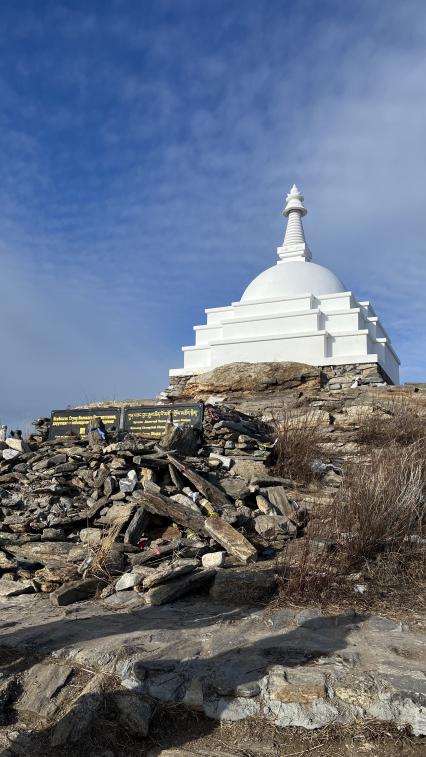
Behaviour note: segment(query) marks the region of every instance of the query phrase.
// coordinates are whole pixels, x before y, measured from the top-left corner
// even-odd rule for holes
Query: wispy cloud
[[[241,2],[137,2],[122,0],[107,4],[66,2],[41,10],[25,1],[1,9],[2,63],[0,78],[0,295],[3,306],[0,342],[5,370],[0,371],[0,415],[13,422],[80,400],[118,395],[151,396],[165,385],[167,368],[181,364],[180,345],[192,341],[192,325],[203,321],[203,308],[235,301],[255,274],[272,263],[285,228],[280,214],[284,194],[295,179],[303,188],[309,210],[305,226],[315,259],[335,269],[359,297],[372,299],[402,358],[404,379],[421,379],[425,373],[423,295],[425,275],[424,136],[426,129],[426,62],[424,56],[426,7],[422,1],[341,3],[337,1],[292,3],[252,1],[241,14]]]

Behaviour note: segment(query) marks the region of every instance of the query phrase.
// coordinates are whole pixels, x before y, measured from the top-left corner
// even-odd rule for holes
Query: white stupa
[[[312,262],[312,256],[305,239],[302,219],[307,212],[303,204],[304,196],[294,184],[287,196],[283,215],[289,219],[282,247],[277,248],[278,262],[257,276],[245,290],[240,300],[228,306],[206,309],[207,324],[194,326],[196,345],[183,347],[184,368],[170,370],[170,376],[184,376],[207,371],[232,362],[258,362],[291,361],[318,366],[340,366],[358,364],[379,364],[388,381],[399,384],[399,360],[387,335],[369,301],[358,301],[333,272],[322,266]]]

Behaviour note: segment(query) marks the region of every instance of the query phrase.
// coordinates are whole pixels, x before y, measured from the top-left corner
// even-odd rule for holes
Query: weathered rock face
[[[321,370],[315,367],[297,363],[246,363],[242,362],[229,364],[215,369],[211,371],[189,377],[173,377],[172,391],[168,394],[175,399],[197,399],[204,400],[213,394],[229,396],[242,396],[253,395],[260,391],[274,393],[303,386],[306,390],[317,391],[321,388]]]
[[[244,569],[220,570],[218,571],[212,587],[209,594],[217,601],[228,603],[234,606],[249,605],[254,605],[258,603],[266,603],[274,591],[276,583],[276,576],[273,568],[260,568],[257,570]]]
[[[152,715],[151,707],[148,703],[141,701],[140,697],[134,695],[130,692],[117,692],[114,697],[114,702],[117,708],[118,719],[120,723],[131,736],[142,737],[147,736]]]
[[[149,589],[143,597],[147,605],[162,605],[179,598],[192,591],[197,590],[210,582],[214,578],[216,570],[212,569],[202,569],[191,572],[190,574],[167,582]]]
[[[71,619],[63,619],[62,608],[52,608],[40,594],[34,606],[28,599],[23,613],[21,603],[12,628],[6,622],[0,632],[2,647],[21,655],[34,647],[44,658],[39,664],[30,659],[27,671],[20,679],[20,687],[10,686],[10,678],[4,693],[5,709],[12,706],[21,719],[35,715],[44,728],[51,721],[54,745],[75,743],[88,738],[101,710],[115,712],[115,720],[128,735],[143,736],[148,732],[151,712],[146,700],[180,704],[217,720],[236,721],[253,715],[278,726],[317,729],[330,724],[344,724],[375,719],[409,727],[415,735],[426,734],[425,649],[421,631],[409,631],[401,624],[378,617],[367,617],[350,612],[328,616],[311,607],[303,609],[289,607],[261,610],[239,600],[249,591],[268,592],[273,576],[254,577],[246,567],[232,572],[220,571],[216,580],[216,599],[198,597],[173,605],[158,607],[143,606],[129,613],[112,613],[104,606],[91,602]],[[9,621],[15,600],[7,600],[2,617]],[[34,754],[29,747],[20,754]]]
[[[64,716],[56,726],[52,734],[52,746],[57,747],[67,744],[74,744],[80,740],[92,725],[95,718],[103,703],[103,689],[106,685],[105,677],[100,674],[94,677],[80,693],[78,697],[72,702]]]
[[[171,377],[170,384],[166,394],[172,401],[194,399],[206,400],[213,395],[222,395],[226,400],[253,397],[257,395],[270,396],[300,390],[307,396],[312,396],[322,389],[334,391],[344,391],[356,385],[363,386],[383,386],[391,383],[378,364],[354,364],[317,367],[304,364],[285,362],[261,363],[247,363],[241,362],[228,364],[207,372],[190,376]]]
[[[29,712],[48,722],[55,717],[64,701],[65,687],[71,676],[73,671],[72,667],[60,665],[50,662],[42,662],[33,666],[24,677],[22,688],[23,692],[16,705],[17,712]]]

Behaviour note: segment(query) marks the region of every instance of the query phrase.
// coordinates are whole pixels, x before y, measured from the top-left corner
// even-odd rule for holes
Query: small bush
[[[339,572],[339,563],[335,552],[320,548],[315,527],[310,524],[309,530],[301,542],[288,542],[286,548],[277,561],[276,570],[278,580],[279,600],[306,603],[315,603],[320,602],[332,595]]]
[[[422,442],[403,447],[394,443],[373,452],[346,467],[341,488],[336,492],[331,508],[320,516],[313,517],[302,540],[290,543],[277,565],[280,589],[277,601],[302,603],[311,602],[327,605],[356,604],[366,609],[374,607],[394,612],[424,609],[426,599],[424,588],[426,573],[426,551],[424,543],[426,515],[426,461]],[[366,593],[362,596],[355,592],[358,583],[366,586]]]
[[[350,465],[345,472],[342,486],[335,498],[333,513],[335,535],[343,550],[349,567],[355,569],[364,561],[373,558],[384,551],[402,551],[410,538],[422,538],[425,515],[426,465],[423,446],[418,443],[402,448],[395,442],[370,454],[365,462]]]
[[[313,463],[321,458],[321,443],[324,433],[324,429],[319,420],[315,410],[310,410],[302,415],[295,415],[285,409],[279,419],[274,421],[274,425],[277,439],[276,446],[276,456],[275,473],[279,476],[291,478],[301,483],[307,483],[314,478]]]
[[[405,399],[391,401],[383,410],[375,408],[373,412],[361,412],[358,420],[360,425],[357,434],[357,441],[365,445],[383,446],[392,442],[404,446],[419,442],[426,442],[426,416],[421,414],[414,405]]]

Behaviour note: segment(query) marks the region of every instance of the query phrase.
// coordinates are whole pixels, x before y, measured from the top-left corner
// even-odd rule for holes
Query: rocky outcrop
[[[303,364],[286,362],[266,363],[250,363],[238,362],[219,367],[211,371],[187,377],[172,377],[171,386],[167,393],[170,399],[177,400],[199,399],[205,400],[212,395],[223,395],[228,398],[253,396],[259,392],[275,393],[298,388],[302,386],[307,390],[319,391],[321,387],[321,369]]]
[[[349,612],[327,615],[312,607],[259,610],[248,603],[270,591],[274,578],[272,570],[257,574],[255,586],[249,579],[247,567],[230,573],[221,570],[213,601],[199,596],[175,605],[147,607],[128,613],[113,613],[93,601],[64,621],[61,608],[48,607],[42,594],[35,603],[20,604],[12,628],[7,621],[0,632],[2,648],[9,650],[1,668],[8,686],[5,702],[5,719],[14,707],[21,723],[38,723],[51,726],[53,744],[85,743],[102,712],[109,714],[117,728],[123,728],[126,735],[146,736],[152,715],[149,703],[158,702],[171,706],[183,705],[214,720],[235,721],[254,716],[276,726],[315,730],[325,726],[377,720],[409,727],[413,735],[426,735],[425,645],[420,630],[409,630],[403,623]],[[17,673],[15,665],[6,662],[15,655],[27,669],[24,675]],[[41,662],[21,658],[32,648],[45,657]],[[4,620],[10,621],[13,603],[3,608]],[[20,734],[14,721],[8,732]],[[18,754],[35,754],[29,747]],[[40,736],[37,729],[30,732],[35,740]]]
[[[419,416],[426,415],[426,385],[387,386],[375,365],[319,369],[297,364],[238,364],[184,379],[169,392],[169,400],[206,400],[202,435],[190,428],[183,434],[170,424],[160,446],[147,439],[126,436],[110,444],[92,444],[86,439],[46,442],[46,418],[30,443],[30,450],[0,447],[0,602],[2,610],[1,642],[18,652],[33,648],[46,658],[19,682],[11,671],[0,680],[0,713],[9,713],[12,700],[20,719],[27,713],[54,725],[53,742],[59,745],[86,739],[100,712],[109,711],[129,735],[145,736],[150,725],[151,701],[187,707],[210,718],[231,721],[255,715],[270,724],[315,729],[326,725],[376,719],[409,726],[414,734],[426,734],[423,640],[418,626],[412,633],[406,624],[352,613],[325,617],[318,610],[271,606],[265,608],[283,575],[276,570],[279,556],[291,570],[307,543],[308,510],[314,523],[319,505],[326,508],[342,483],[345,459],[360,452],[359,430],[368,417],[375,416],[386,425],[395,413],[394,400],[401,400]],[[321,430],[321,458],[314,461],[315,481],[304,486],[295,474],[273,470],[276,421],[284,418],[287,426],[316,422]],[[315,537],[310,544],[325,554],[334,550],[337,542]],[[21,753],[32,753],[28,733],[9,731],[22,739]]]
[[[232,399],[281,394],[299,390],[306,396],[312,396],[321,390],[342,391],[349,389],[354,384],[365,387],[391,385],[390,380],[378,364],[350,364],[338,366],[325,366],[321,368],[304,364],[289,362],[279,362],[257,363],[238,362],[225,365],[206,372],[187,376],[173,376],[170,380],[170,385],[164,394],[172,401],[194,399],[204,400],[213,395],[221,395],[228,400]]]

